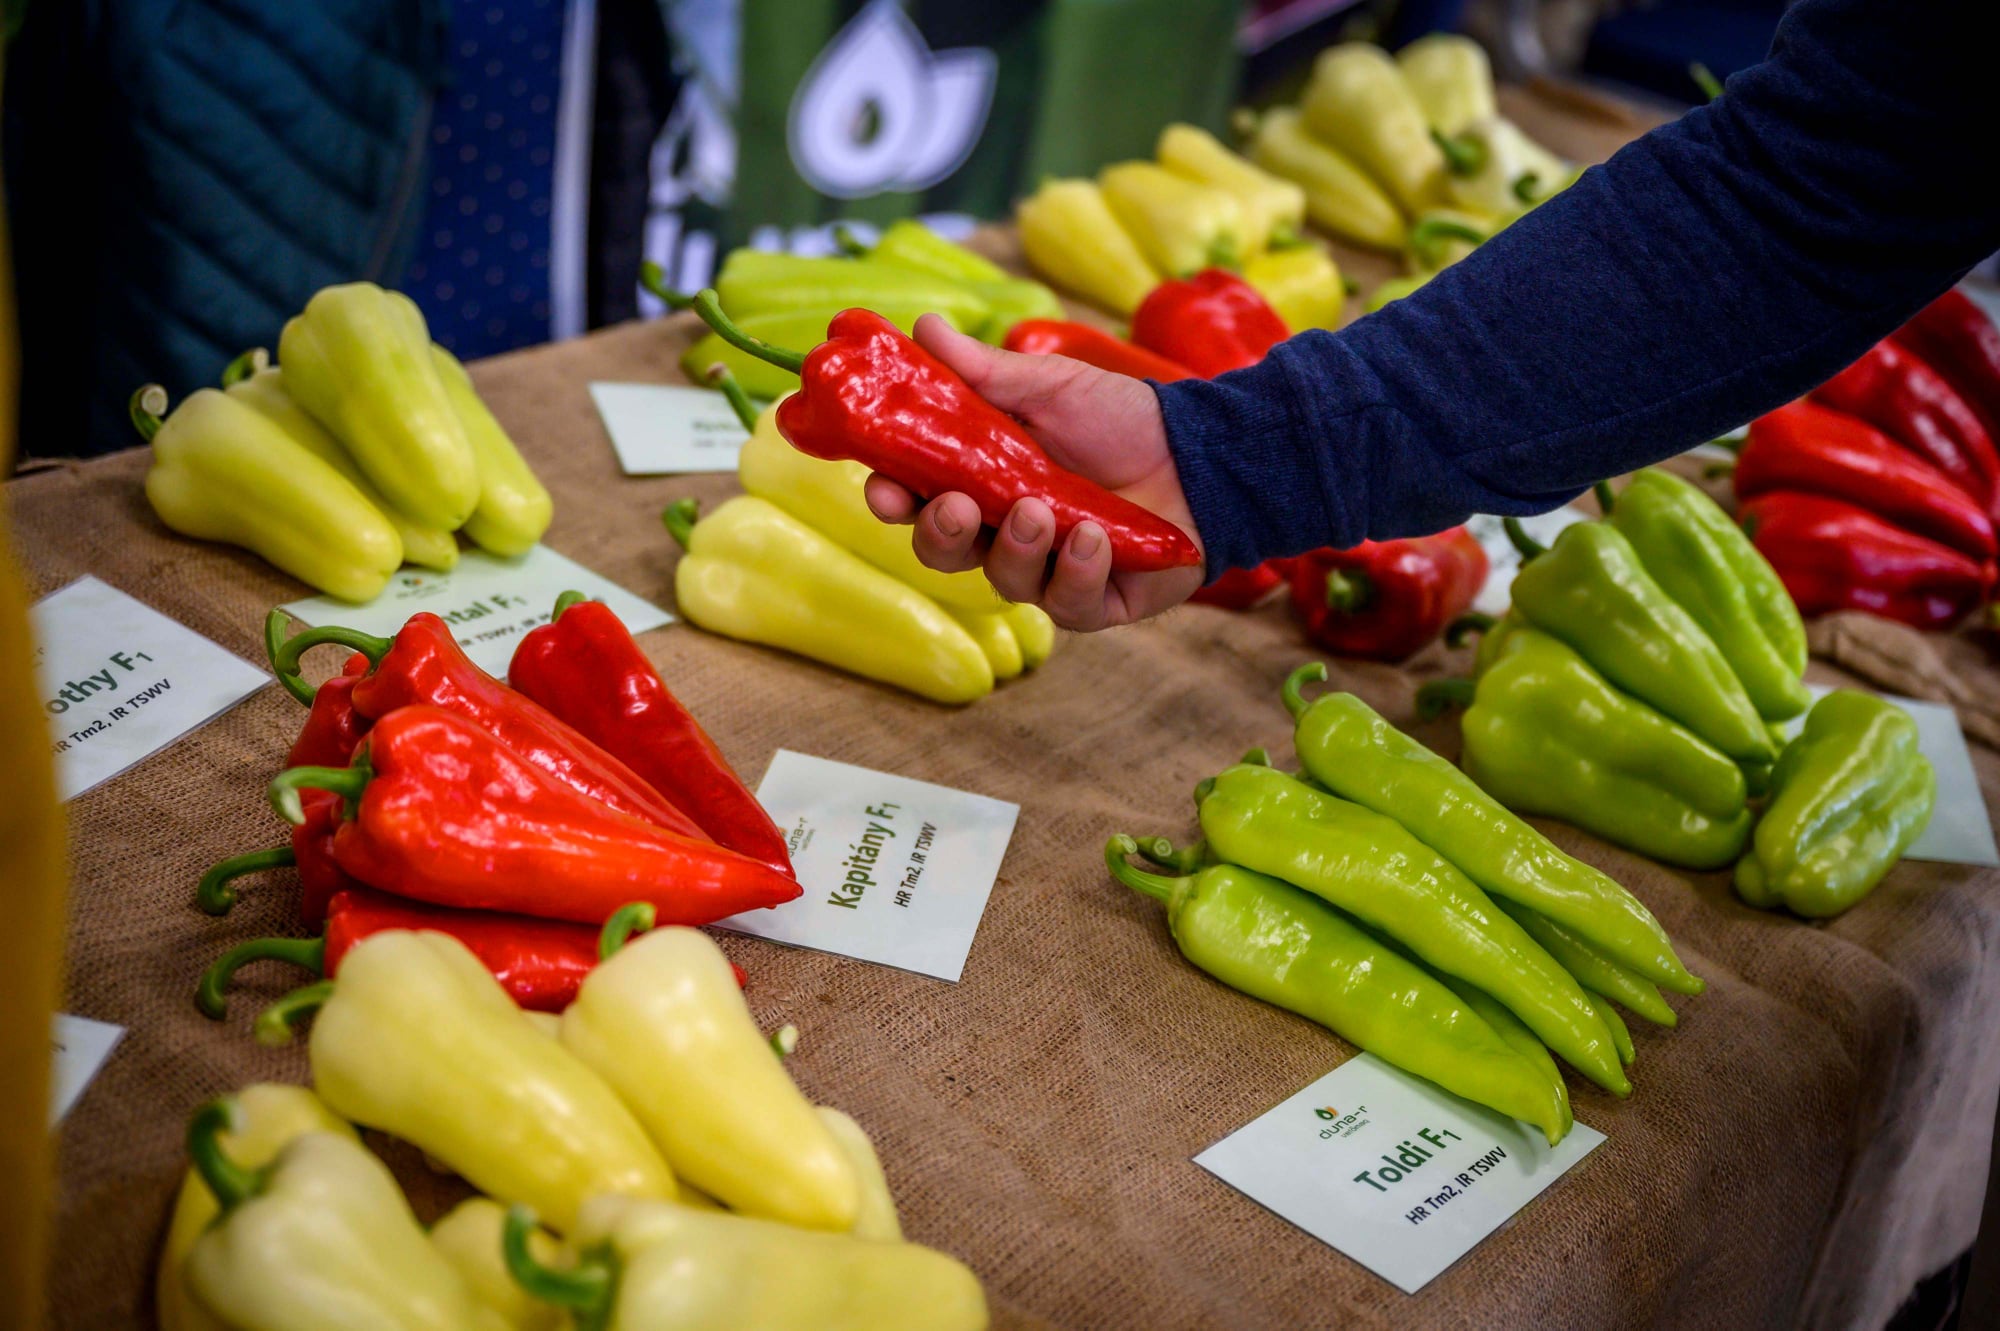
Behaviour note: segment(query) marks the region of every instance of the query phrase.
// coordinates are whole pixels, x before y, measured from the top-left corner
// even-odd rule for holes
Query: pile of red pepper
[[[649,904],[660,924],[703,924],[800,895],[783,835],[692,715],[672,694],[622,623],[606,606],[566,592],[547,623],[522,638],[504,683],[468,660],[442,618],[420,612],[387,640],[333,625],[283,639],[281,611],[267,621],[267,644],[278,679],[311,710],[271,790],[272,804],[294,826],[289,845],[226,859],[202,878],[197,904],[214,915],[228,911],[240,876],[289,864],[299,871],[301,923],[318,938],[254,940],[224,954],[203,978],[200,1006],[219,1018],[229,975],[251,960],[286,959],[332,975],[355,942],[386,929],[432,929],[463,941],[525,1009],[561,1011],[597,960],[599,926],[629,901]],[[302,653],[323,643],[353,648],[342,673],[311,689],[298,675]]]
[[[1988,597],[1996,578],[1996,524],[2000,518],[2000,329],[1969,299],[1954,289],[1812,394],[1754,421],[1733,470],[1740,519],[1805,615],[1857,609],[1927,629],[1947,629]]]

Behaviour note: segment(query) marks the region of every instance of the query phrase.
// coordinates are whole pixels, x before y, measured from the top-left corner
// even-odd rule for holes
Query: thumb
[[[913,328],[916,342],[967,383],[977,394],[999,409],[1020,418],[1031,420],[1074,378],[1074,372],[1084,367],[1060,357],[1031,355],[999,349],[952,328],[941,316],[933,313],[922,316]]]

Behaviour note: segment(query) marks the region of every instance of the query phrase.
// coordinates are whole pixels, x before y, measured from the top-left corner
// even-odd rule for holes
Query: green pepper
[[[1526,622],[1569,644],[1612,684],[1678,722],[1736,761],[1768,762],[1776,755],[1769,733],[1722,652],[1693,619],[1648,572],[1624,534],[1602,523],[1577,523],[1563,530],[1547,550],[1528,537],[1516,520],[1508,519],[1505,527],[1525,560],[1512,585],[1514,609]]]
[[[1544,632],[1523,628],[1510,632],[1497,658],[1473,688],[1469,681],[1434,681],[1419,691],[1419,707],[1470,694],[1471,705],[1462,722],[1465,771],[1487,792],[1518,813],[1556,817],[1656,860],[1696,869],[1717,869],[1739,856],[1751,826],[1744,773],[1726,756],[1680,725],[1613,688],[1576,651]]]
[[[1552,1145],[1563,1137],[1568,1121],[1566,1094],[1551,1080],[1432,975],[1366,934],[1335,909],[1287,884],[1234,865],[1218,864],[1189,876],[1169,878],[1135,869],[1125,858],[1138,849],[1131,837],[1115,836],[1105,846],[1106,860],[1114,879],[1166,906],[1169,930],[1187,960],[1234,989],[1317,1022],[1364,1050],[1463,1097],[1541,1128]]]
[[[1599,498],[1607,500],[1608,522],[1627,538],[1645,568],[1719,648],[1759,714],[1767,720],[1784,720],[1804,713],[1812,701],[1802,682],[1807,656],[1806,634],[1800,614],[1768,560],[1719,506],[1696,486],[1667,472],[1647,468],[1612,499],[1603,488]]]
[[[1306,771],[1330,792],[1393,820],[1492,896],[1508,898],[1557,920],[1627,966],[1679,992],[1699,993],[1704,986],[1680,963],[1665,932],[1645,906],[1608,875],[1568,855],[1489,795],[1458,769],[1395,727],[1352,693],[1328,693],[1309,703],[1301,696],[1304,682],[1326,678],[1325,665],[1313,661],[1294,671],[1284,684],[1283,700],[1296,721],[1295,748]]]
[[[1212,851],[1224,861],[1284,879],[1339,908],[1411,950],[1428,966],[1473,983],[1515,1012],[1553,1052],[1615,1095],[1630,1093],[1609,1034],[1574,980],[1467,878],[1390,818],[1314,789],[1272,768],[1237,764],[1216,777],[1200,799],[1199,822]]]
[[[1605,1003],[1592,999],[1593,1008],[1612,1032],[1615,1046],[1623,1064],[1628,1067],[1636,1061],[1636,1048],[1628,1027],[1614,1009]]]
[[[1486,1022],[1504,1042],[1532,1064],[1555,1089],[1560,1099],[1563,1135],[1567,1134],[1574,1121],[1566,1086],[1553,1056],[1528,1027],[1502,1004],[1475,986],[1450,975],[1437,975],[1438,979],[1475,1015]],[[1409,963],[1421,969],[1420,963],[1405,955]]]
[[[958,280],[871,258],[810,257],[740,248],[729,255],[713,284],[732,319],[775,311],[919,306],[926,310],[956,316],[963,327],[978,328],[993,312],[985,300]]]
[[[1932,766],[1919,750],[1916,724],[1906,711],[1879,698],[1849,689],[1826,694],[1812,709],[1799,736],[1786,747],[1772,774],[1772,796],[1749,851],[1735,866],[1736,893],[1749,905],[1764,908],[1783,906],[1807,918],[1827,918],[1845,911],[1873,889],[1928,825],[1935,804],[1936,782]]]
[[[1650,980],[1612,960],[1585,939],[1528,907],[1501,898],[1495,903],[1515,919],[1527,933],[1545,948],[1588,992],[1616,1002],[1649,1021],[1670,1028],[1677,1025],[1677,1013],[1662,999],[1658,987]]]

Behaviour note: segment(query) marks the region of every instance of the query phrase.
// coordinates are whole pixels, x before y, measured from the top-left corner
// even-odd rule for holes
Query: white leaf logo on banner
[[[886,191],[915,191],[935,184],[959,168],[975,146],[991,105],[998,62],[988,49],[967,48],[934,53],[895,0],[872,0],[816,59],[793,99],[788,122],[788,142],[793,163],[811,186],[832,198],[858,198]]]

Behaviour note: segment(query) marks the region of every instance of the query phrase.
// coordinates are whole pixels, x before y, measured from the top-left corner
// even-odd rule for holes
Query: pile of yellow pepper
[[[165,390],[148,384],[132,396],[133,421],[154,451],[145,491],[156,514],[176,533],[241,546],[321,591],[357,603],[376,597],[403,562],[446,571],[459,560],[458,531],[489,553],[518,556],[538,542],[552,518],[552,501],[449,351],[432,343],[421,312],[408,297],[363,281],[321,290],[282,331],[278,366],[260,348],[239,359],[224,375],[224,388],[195,391],[168,416]]]
[[[561,1327],[875,1328],[879,1331],[977,1331],[989,1322],[980,1282],[960,1261],[906,1240],[871,1141],[851,1118],[804,1096],[754,1021],[727,958],[703,932],[674,926],[630,937],[650,922],[650,907],[630,906],[605,925],[601,961],[561,1017],[523,1012],[465,946],[441,934],[392,931],[371,936],[349,952],[336,977],[280,1001],[258,1018],[258,1038],[278,1043],[315,1007],[309,1050],[314,1088],[260,1084],[201,1107],[188,1130],[191,1167],[176,1204],[158,1271],[158,1312],[165,1331],[347,1328],[524,1331]],[[356,1125],[401,1138],[481,1192],[424,1230],[387,1167],[358,1140]]]

